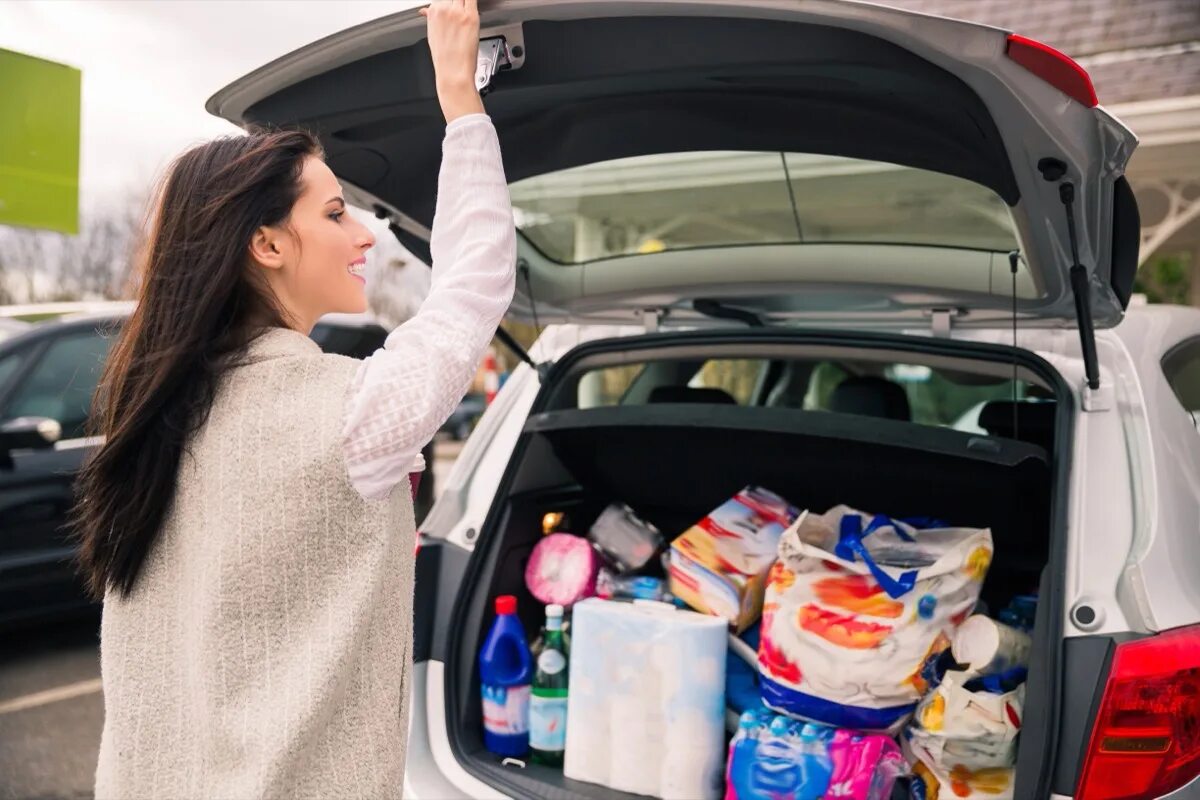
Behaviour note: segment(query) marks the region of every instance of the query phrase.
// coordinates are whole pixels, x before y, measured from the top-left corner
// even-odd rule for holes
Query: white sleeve
[[[488,115],[479,113],[457,118],[446,127],[431,241],[433,276],[429,293],[416,315],[390,333],[383,346],[364,360],[355,376],[348,396],[343,429],[343,451],[351,481],[362,496],[373,499],[383,498],[410,472],[425,468],[419,453],[463,397],[512,298],[515,278],[516,238],[513,215],[496,132]]]

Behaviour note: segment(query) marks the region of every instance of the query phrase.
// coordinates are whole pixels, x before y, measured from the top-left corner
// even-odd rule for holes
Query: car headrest
[[[898,420],[911,421],[911,411],[907,396],[903,388],[898,384],[883,378],[871,376],[850,377],[842,382],[833,390],[830,402],[830,410],[835,412],[877,417]]]
[[[1006,438],[1018,439],[1040,445],[1048,451],[1052,451],[1056,407],[1056,403],[1052,401],[1022,401],[999,400],[986,403],[981,409],[979,415],[979,426],[991,435]],[[1016,430],[1014,430],[1014,405],[1016,412]]]
[[[656,387],[649,394],[648,403],[692,403],[734,405],[738,404],[735,398],[726,391],[717,388],[678,386],[669,385]]]

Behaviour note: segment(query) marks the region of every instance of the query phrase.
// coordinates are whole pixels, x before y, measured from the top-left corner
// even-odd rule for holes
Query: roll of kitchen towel
[[[616,602],[592,598],[576,604],[574,611],[564,775],[569,778],[599,784],[613,789],[672,800],[717,800],[722,794],[725,757],[724,724],[724,699],[727,622],[723,619],[700,614],[655,601]]]

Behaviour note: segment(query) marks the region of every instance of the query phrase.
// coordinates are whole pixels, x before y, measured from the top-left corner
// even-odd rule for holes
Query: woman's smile
[[[364,283],[366,283],[363,273],[365,270],[366,260],[364,256],[349,264],[348,269],[349,273]]]

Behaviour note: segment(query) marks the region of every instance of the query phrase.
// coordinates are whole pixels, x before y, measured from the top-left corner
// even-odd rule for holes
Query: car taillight
[[[1117,646],[1089,746],[1076,800],[1139,800],[1158,797],[1185,785],[1200,774],[1200,626],[1177,629]]]
[[[1019,65],[1087,107],[1096,107],[1098,99],[1090,77],[1084,69],[1068,56],[1053,48],[1035,40],[1015,34],[1009,34],[1005,54]]]

